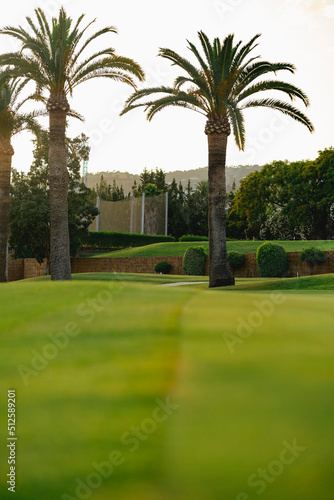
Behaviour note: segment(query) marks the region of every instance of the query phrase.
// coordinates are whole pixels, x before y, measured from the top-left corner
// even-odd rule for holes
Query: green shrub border
[[[88,247],[104,249],[119,249],[142,246],[158,243],[175,242],[176,240],[174,237],[161,235],[160,236],[143,234],[135,234],[115,232],[108,232],[102,231],[96,232],[91,230],[83,243],[84,247]]]
[[[179,238],[179,242],[183,242],[202,241],[208,241],[208,237],[204,236],[195,235],[189,234],[185,235],[184,235]]]
[[[165,261],[160,261],[155,265],[154,270],[156,273],[169,274],[170,270],[171,270],[172,266],[169,262]]]

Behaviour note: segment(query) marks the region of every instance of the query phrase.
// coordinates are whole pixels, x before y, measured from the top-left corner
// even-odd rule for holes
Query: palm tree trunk
[[[0,143],[0,282],[8,282],[8,251],[9,229],[10,196],[10,186],[11,166],[12,156],[14,152],[9,140],[5,141],[3,139]]]
[[[209,257],[210,261],[209,282],[209,288],[216,287],[234,285],[235,281],[230,269],[227,256],[226,237],[226,180],[225,176],[226,154],[226,150],[229,127],[228,123],[228,130],[226,130],[226,123],[223,124],[224,133],[220,128],[222,124],[218,122],[218,128],[219,132],[216,131],[217,127],[217,121],[209,120],[205,131],[208,137],[209,163],[209,214],[208,218],[209,228]]]
[[[49,112],[50,134],[49,161],[50,208],[51,236],[50,240],[51,256],[51,280],[71,280],[70,249],[68,219],[68,185],[67,156],[65,140],[66,117],[69,110],[69,106],[66,97],[62,95],[50,96],[47,107]]]

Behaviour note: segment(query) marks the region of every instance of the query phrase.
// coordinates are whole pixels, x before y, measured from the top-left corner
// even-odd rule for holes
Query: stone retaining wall
[[[154,273],[154,268],[157,263],[165,260],[171,264],[172,266],[170,274],[182,274],[182,256],[174,256],[172,257],[142,257],[120,258],[75,258],[71,259],[72,265],[72,273],[101,272],[113,272],[136,273]]]
[[[71,259],[71,263],[72,273],[118,272],[133,273],[154,273],[154,267],[159,262],[165,260],[172,265],[171,274],[182,275],[182,256],[174,256],[172,257],[142,257],[120,258],[75,258]],[[12,281],[44,275],[46,263],[39,265],[35,259],[18,259],[9,261],[9,280]],[[309,264],[300,260],[298,252],[290,252],[288,255],[289,266],[288,273],[288,277],[304,276],[311,275],[311,269]],[[236,277],[254,278],[259,276],[256,264],[256,255],[252,253],[245,255],[245,265],[235,272]],[[316,266],[313,271],[313,274],[323,274],[334,273],[334,251],[326,252],[326,260]],[[208,276],[209,264],[207,260],[206,272]]]

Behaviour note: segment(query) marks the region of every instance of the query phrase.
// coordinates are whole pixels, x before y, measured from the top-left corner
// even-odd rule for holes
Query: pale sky
[[[74,19],[85,12],[87,23],[96,17],[95,30],[111,24],[119,29],[119,35],[106,35],[86,53],[102,45],[114,47],[117,53],[135,59],[146,71],[147,81],[139,86],[170,85],[180,71],[171,67],[168,61],[156,56],[159,47],[168,47],[194,61],[187,47],[186,38],[198,45],[197,31],[202,30],[211,38],[218,36],[221,40],[231,33],[235,33],[235,40],[247,41],[258,32],[262,34],[259,45],[253,52],[272,62],[292,62],[297,68],[295,75],[281,72],[279,77],[301,87],[309,96],[312,105],[306,110],[301,102],[298,106],[314,121],[315,133],[311,135],[305,127],[274,111],[262,109],[245,110],[246,132],[246,152],[238,151],[231,134],[228,145],[227,165],[262,164],[276,160],[289,160],[314,159],[320,150],[334,145],[332,117],[334,113],[334,0],[171,0],[164,2],[157,0],[89,0],[64,0],[59,3],[55,0],[14,0],[3,5],[1,11],[1,26],[21,24],[26,27],[25,16],[34,16],[33,9],[40,6],[50,16],[54,15],[62,4]],[[134,110],[123,117],[118,116],[124,102],[132,91],[130,87],[107,80],[96,79],[77,88],[70,105],[85,116],[85,124],[71,119],[68,133],[71,137],[83,132],[90,136],[92,148],[88,171],[118,170],[139,173],[146,167],[150,169],[161,168],[166,171],[190,169],[207,166],[207,141],[204,133],[205,117],[185,109],[170,108],[159,113],[151,122],[147,122],[143,109]],[[29,133],[23,133],[12,141],[14,147],[13,168],[28,171],[32,160],[32,143]],[[12,50],[14,46],[9,36],[1,36],[0,40],[1,52]]]

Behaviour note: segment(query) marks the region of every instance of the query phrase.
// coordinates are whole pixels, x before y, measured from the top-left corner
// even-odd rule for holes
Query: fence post
[[[145,216],[145,193],[143,193],[142,196],[142,221],[141,234],[144,234],[144,230]]]
[[[97,200],[97,207],[99,211],[99,214],[97,215],[96,224],[96,231],[99,231],[100,229],[100,198],[98,195]]]
[[[133,230],[133,219],[134,203],[134,197],[132,194],[131,199],[131,206],[130,223],[130,234],[132,234]]]
[[[165,234],[167,237],[168,233],[168,191],[166,191],[166,200],[165,217]]]

